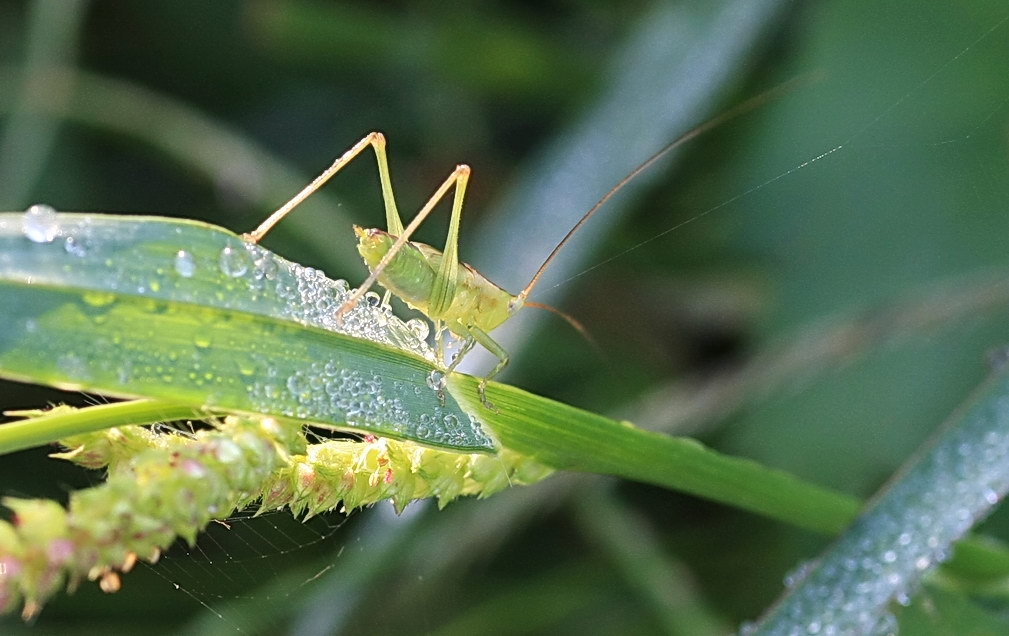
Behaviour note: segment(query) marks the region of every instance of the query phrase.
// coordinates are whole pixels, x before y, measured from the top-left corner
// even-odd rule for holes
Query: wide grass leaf
[[[38,206],[24,215],[0,214],[0,318],[6,326],[0,334],[0,374],[12,378],[123,397],[152,397],[225,411],[249,412],[301,419],[335,427],[354,429],[461,450],[490,451],[494,447],[476,419],[461,409],[451,395],[440,395],[427,384],[435,367],[431,352],[415,330],[381,307],[363,302],[337,326],[334,312],[349,292],[345,283],[327,279],[319,272],[284,260],[220,228],[196,222],[144,217],[62,214]]]

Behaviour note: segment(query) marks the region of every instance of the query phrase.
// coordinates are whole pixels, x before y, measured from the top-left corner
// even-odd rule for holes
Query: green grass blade
[[[251,412],[312,421],[335,427],[351,428],[459,450],[488,451],[494,447],[476,420],[448,396],[444,404],[426,382],[435,367],[426,346],[411,329],[385,311],[365,303],[348,314],[340,328],[360,338],[333,332],[334,314],[348,290],[317,272],[283,260],[219,228],[194,222],[151,218],[92,215],[46,215],[28,220],[27,238],[24,215],[0,214],[0,318],[7,327],[0,333],[0,373],[5,377],[124,397],[148,397],[224,411]]]
[[[0,427],[0,453],[6,453],[47,444],[74,435],[101,430],[116,426],[143,425],[182,419],[197,419],[206,417],[206,413],[190,405],[178,404],[155,400],[132,400],[128,402],[94,406],[84,409],[73,409],[57,408],[26,419],[9,422]]]
[[[858,503],[758,465],[714,453],[693,441],[652,433],[503,385],[489,387],[490,399],[499,404],[500,414],[480,405],[474,377],[453,375],[443,404],[426,382],[433,368],[425,346],[397,319],[366,305],[348,316],[342,328],[383,341],[376,342],[329,331],[342,288],[315,272],[286,261],[219,228],[200,223],[153,218],[66,214],[33,216],[0,214],[0,318],[7,327],[0,335],[0,373],[5,377],[125,397],[145,397],[220,411],[261,413],[357,429],[464,451],[494,449],[481,423],[506,447],[552,467],[617,475],[686,491],[821,531],[837,531],[854,512]],[[0,426],[0,447],[15,448]]]
[[[914,459],[876,498],[854,525],[821,557],[751,633],[758,634],[819,633],[878,633],[880,625],[890,625],[889,605],[895,600],[907,602],[923,576],[952,555],[951,545],[991,512],[1009,490],[1009,374],[1004,370],[983,386],[964,407],[954,414],[948,426],[927,450]]]
[[[627,422],[620,422],[522,391],[514,387],[493,384],[488,387],[487,396],[501,412],[484,418],[487,425],[504,446],[554,468],[614,475],[690,493],[828,534],[840,531],[856,514],[860,505],[857,499],[804,482],[789,474],[766,467],[754,462],[721,454],[690,438],[675,437],[638,428]],[[457,374],[450,379],[449,388],[468,410],[480,405],[475,378]]]

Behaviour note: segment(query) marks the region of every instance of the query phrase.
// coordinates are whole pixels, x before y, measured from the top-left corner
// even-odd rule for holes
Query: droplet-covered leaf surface
[[[361,303],[337,322],[336,310],[351,292],[345,281],[331,281],[319,271],[292,263],[223,229],[197,222],[159,218],[56,213],[46,206],[34,206],[26,214],[0,214],[0,316],[6,327],[0,335],[0,375],[113,395],[157,397],[228,410],[256,412],[358,429],[461,450],[492,450],[494,445],[475,418],[463,411],[450,395],[442,396],[428,387],[427,379],[434,366],[434,356],[415,325],[404,324],[385,307]]]

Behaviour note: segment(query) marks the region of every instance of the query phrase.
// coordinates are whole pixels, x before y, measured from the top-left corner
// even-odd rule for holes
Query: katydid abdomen
[[[392,258],[378,276],[377,282],[412,307],[434,320],[443,321],[450,332],[461,337],[470,337],[469,329],[475,327],[487,333],[507,320],[510,315],[521,308],[521,300],[496,285],[470,266],[462,262],[458,268],[455,292],[448,307],[440,312],[436,311],[430,303],[443,256],[442,252],[424,243],[407,242]],[[397,237],[378,229],[364,229],[354,226],[358,240],[358,250],[370,270],[374,270],[393,245]]]

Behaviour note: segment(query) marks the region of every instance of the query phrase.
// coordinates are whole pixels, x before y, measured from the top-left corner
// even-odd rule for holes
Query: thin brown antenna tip
[[[548,304],[530,301],[525,303],[525,306],[545,310],[556,315],[561,318],[580,334],[592,346],[599,349],[599,345],[585,326],[578,320],[569,314],[559,309]]]
[[[818,76],[810,74],[804,74],[791,79],[744,101],[707,120],[686,132],[667,144],[633,169],[601,197],[579,220],[565,235],[543,262],[524,289],[518,294],[519,298],[525,299],[538,282],[542,275],[561,249],[584,224],[612,197],[640,174],[669,153],[683,144],[741,115],[751,111],[770,100],[792,89],[798,84],[817,80]]]

